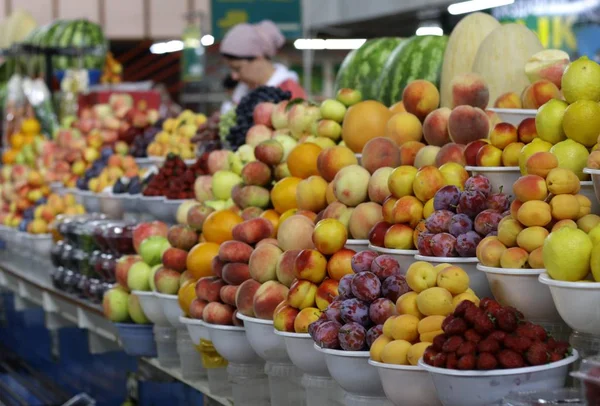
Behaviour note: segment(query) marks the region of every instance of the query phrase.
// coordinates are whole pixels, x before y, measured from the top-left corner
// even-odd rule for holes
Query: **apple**
[[[140,254],[144,262],[151,267],[161,263],[162,254],[170,247],[170,245],[166,237],[160,236],[152,236],[143,240],[140,246]]]
[[[151,292],[152,291],[157,291],[155,284],[155,281],[154,276],[162,266],[162,264],[158,264],[151,268],[151,270],[149,274],[148,275],[148,280]]]
[[[332,140],[337,140],[341,137],[342,129],[339,123],[333,120],[319,120],[316,125],[316,135],[319,137],[325,137]]]
[[[129,319],[128,302],[129,295],[122,287],[114,287],[106,292],[103,297],[103,311],[106,318],[113,322],[124,322]]]
[[[122,287],[127,288],[127,278],[128,272],[132,265],[143,260],[139,255],[126,255],[118,259],[116,266],[115,272],[116,276],[116,280]]]
[[[351,89],[347,88],[342,88],[337,92],[336,99],[347,107],[349,107],[361,101],[362,99],[362,93],[358,90]]]
[[[130,294],[128,300],[128,311],[130,316],[134,323],[139,324],[148,324],[151,322],[147,318],[143,310],[139,301],[139,297],[134,294]]]
[[[180,284],[180,273],[172,269],[161,267],[154,275],[154,281],[157,291],[164,294],[168,294],[172,295],[177,294]]]
[[[213,174],[212,179],[212,190],[215,198],[221,200],[226,200],[231,198],[231,192],[234,186],[242,183],[242,178],[238,175],[231,171],[227,171],[219,170]]]
[[[146,222],[138,224],[134,229],[132,235],[135,250],[139,255],[141,242],[151,236],[160,236],[167,237],[169,227],[166,223],[159,221],[153,221],[151,222]]]
[[[127,285],[130,290],[149,291],[150,289],[149,276],[151,272],[150,266],[145,263],[140,261],[136,263],[131,266],[127,275]]]
[[[322,103],[320,107],[320,111],[322,118],[328,120],[332,120],[338,123],[342,122],[346,113],[346,107],[341,101],[331,99],[327,99]]]

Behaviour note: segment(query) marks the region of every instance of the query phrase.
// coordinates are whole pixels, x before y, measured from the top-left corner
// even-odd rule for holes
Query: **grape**
[[[375,251],[362,251],[357,253],[352,257],[351,261],[351,265],[352,269],[355,273],[365,272],[371,270],[372,262],[378,255]]]
[[[366,338],[367,332],[365,328],[361,325],[357,323],[352,322],[346,324],[339,329],[338,336],[339,343],[342,349],[349,351],[360,351],[364,349],[366,345]]]
[[[459,235],[456,240],[456,250],[461,257],[476,257],[476,249],[478,244],[481,240],[481,236],[474,231],[468,231],[467,233]]]
[[[347,323],[352,322],[356,322],[366,327],[370,324],[369,313],[369,308],[367,304],[355,298],[347,299],[342,302],[341,309],[341,316],[343,321]]]
[[[366,341],[368,347],[370,348],[374,341],[378,338],[383,334],[383,325],[372,326],[367,332]]]
[[[334,349],[338,349],[340,346],[338,335],[341,326],[339,323],[331,321],[324,322],[314,330],[314,337],[313,339],[318,346],[322,348]]]
[[[454,215],[454,213],[448,210],[437,210],[430,215],[426,220],[425,224],[428,231],[435,234],[439,233],[448,232],[450,221]]]
[[[231,128],[235,126],[237,117],[235,109],[231,109],[220,117],[219,126],[218,124],[219,130],[219,136],[221,140],[225,141],[230,132]]]
[[[362,300],[366,302],[371,302],[380,297],[381,291],[381,283],[378,277],[374,273],[370,272],[362,272],[355,275],[352,281],[351,285],[351,289],[353,294],[357,299]]]
[[[461,194],[458,208],[460,213],[463,213],[472,218],[473,218],[485,209],[487,205],[487,201],[485,196],[482,192],[478,191],[467,191]]]
[[[389,255],[380,255],[374,259],[371,265],[371,272],[375,274],[381,281],[385,280],[389,276],[400,273],[400,266],[397,260],[393,256]]]
[[[434,234],[427,232],[421,232],[418,237],[417,240],[417,247],[421,255],[429,256],[433,256],[433,254],[431,248],[431,240],[434,235]]]
[[[324,311],[325,317],[326,315],[327,320],[340,322],[339,323],[343,323],[343,321],[341,315],[341,308],[342,302],[341,300],[337,300],[331,303],[330,303],[326,310]]]
[[[434,196],[434,210],[446,210],[455,211],[458,204],[461,193],[460,189],[456,186],[452,185],[447,185],[438,190]]]
[[[457,256],[456,247],[456,238],[452,235],[448,233],[440,233],[433,236],[431,240],[431,249],[434,256],[439,257],[453,257]]]
[[[484,210],[476,216],[474,223],[474,227],[477,232],[481,235],[486,235],[494,231],[497,231],[498,225],[503,216],[498,212],[494,210]]]
[[[465,188],[465,191],[478,191],[483,193],[487,197],[491,192],[491,185],[489,179],[482,175],[477,174],[471,177],[466,180],[464,188]]]
[[[387,319],[393,315],[397,315],[397,312],[395,304],[393,301],[387,298],[379,298],[372,302],[369,308],[369,314],[371,321],[375,324],[383,324]]]
[[[495,193],[497,194],[492,194],[488,196],[487,201],[487,208],[490,209],[495,210],[499,212],[503,212],[509,209],[510,205],[510,199],[508,195],[504,193]]]
[[[351,284],[355,274],[345,274],[340,280],[338,286],[338,297],[345,299],[353,297],[352,292]]]
[[[463,234],[473,229],[473,221],[465,214],[455,214],[450,221],[449,230],[450,234],[456,237],[461,234]]]
[[[402,275],[392,275],[385,280],[382,284],[382,293],[383,297],[388,299],[395,303],[396,303],[397,299],[405,293],[409,292],[410,288],[407,283],[405,277]]]

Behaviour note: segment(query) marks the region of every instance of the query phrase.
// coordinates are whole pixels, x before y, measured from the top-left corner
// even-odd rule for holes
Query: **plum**
[[[478,174],[470,177],[466,181],[464,187],[465,191],[476,191],[481,192],[487,197],[491,192],[491,186],[490,182],[488,178],[482,175]]]
[[[460,189],[454,185],[448,185],[443,187],[436,192],[434,196],[434,210],[444,210],[455,211],[458,204],[461,193]]]
[[[381,324],[371,327],[367,332],[366,342],[368,347],[370,348],[374,341],[378,338],[383,334],[383,325]]]
[[[395,274],[400,274],[400,266],[397,260],[393,256],[389,255],[380,255],[374,259],[371,265],[371,272],[375,274],[381,281],[385,280],[388,277]]]
[[[381,293],[381,282],[375,274],[371,272],[361,272],[360,274],[356,274],[353,279],[351,284],[352,294],[358,299],[367,302],[371,302],[380,297]]]
[[[449,228],[450,222],[454,215],[454,213],[448,210],[437,210],[430,215],[426,220],[425,224],[428,231],[435,234],[439,233],[448,232]]]
[[[466,233],[459,235],[456,240],[456,250],[460,257],[476,257],[476,249],[478,245],[482,238],[476,231],[470,231]]]
[[[335,349],[340,349],[340,343],[338,338],[338,334],[341,327],[339,323],[331,321],[324,322],[314,330],[314,340],[317,345],[322,348]]]
[[[411,290],[403,275],[392,275],[385,280],[382,284],[382,293],[383,297],[388,299],[395,303],[399,297]]]
[[[453,257],[457,256],[456,247],[456,238],[452,235],[448,233],[441,233],[433,236],[431,240],[431,249],[434,256],[439,257]]]
[[[473,230],[473,222],[470,217],[465,214],[461,213],[453,216],[450,221],[449,228],[449,233],[456,237],[469,231]]]
[[[366,327],[370,325],[369,310],[369,306],[365,303],[355,298],[347,299],[342,302],[341,309],[341,314],[342,320],[346,323],[352,322],[356,322]]]
[[[352,270],[356,273],[366,272],[371,270],[372,262],[379,255],[373,251],[362,251],[357,253],[352,257],[351,262],[351,266]]]
[[[355,276],[355,274],[345,274],[340,280],[338,286],[338,297],[342,299],[352,298],[353,297],[351,285],[353,280]]]
[[[501,213],[494,210],[488,209],[479,213],[476,217],[474,223],[474,229],[481,235],[486,235],[492,232],[497,231],[498,224],[503,217]]]
[[[397,313],[395,302],[385,297],[383,298],[379,298],[372,302],[369,308],[369,314],[371,321],[375,324],[383,324],[390,316],[398,314]]]
[[[360,351],[364,349],[366,345],[366,338],[367,332],[365,328],[361,325],[354,322],[350,322],[341,327],[338,332],[338,340],[341,348],[347,351]]]

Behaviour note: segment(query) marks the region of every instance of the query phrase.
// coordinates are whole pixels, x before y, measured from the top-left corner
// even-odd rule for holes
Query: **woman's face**
[[[231,76],[233,79],[244,83],[251,87],[260,85],[259,81],[262,76],[262,65],[260,62],[260,58],[256,58],[251,60],[247,59],[233,59],[225,58],[226,62],[229,67],[231,72]]]

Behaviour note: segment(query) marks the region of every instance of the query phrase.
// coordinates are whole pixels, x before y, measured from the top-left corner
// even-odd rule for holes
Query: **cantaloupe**
[[[445,51],[440,84],[441,102],[442,107],[452,108],[451,82],[454,76],[472,72],[472,65],[480,45],[491,32],[501,25],[495,18],[490,15],[482,13],[473,13],[463,18],[454,29],[451,34]]]
[[[472,71],[481,75],[488,85],[490,104],[494,102],[502,93],[510,92],[521,93],[529,83],[525,70],[525,65],[531,56],[544,49],[537,35],[525,26],[520,24],[512,23],[498,27],[481,43],[473,64]]]

